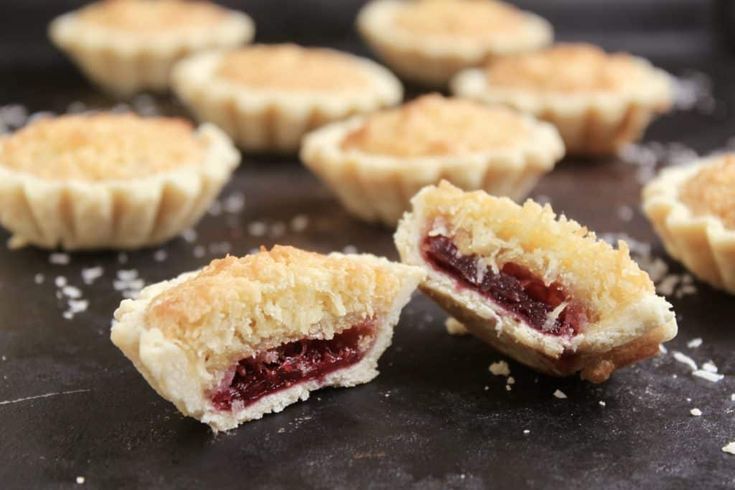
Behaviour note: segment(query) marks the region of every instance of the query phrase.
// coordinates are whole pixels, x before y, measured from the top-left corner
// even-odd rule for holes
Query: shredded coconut
[[[700,409],[696,408],[692,408],[689,413],[693,416],[698,417],[702,415],[702,411]]]
[[[44,283],[45,280],[45,276],[41,273],[36,273],[34,277],[34,282],[39,285]]]
[[[294,216],[291,220],[290,225],[291,230],[295,232],[301,232],[305,230],[309,224],[309,220],[307,216],[302,214]]]
[[[703,342],[702,338],[695,338],[693,339],[692,339],[687,343],[687,347],[691,349],[695,349],[701,346]]]
[[[690,357],[678,351],[674,351],[673,356],[675,360],[690,367],[692,371],[697,371],[698,367],[695,361]]]
[[[722,447],[722,451],[726,453],[735,455],[735,442],[731,442]]]
[[[197,232],[193,229],[188,229],[183,231],[181,235],[184,240],[189,243],[194,243],[197,239]]]
[[[566,394],[560,390],[558,389],[557,388],[553,394],[553,396],[559,399],[566,399],[568,398]]]
[[[51,253],[49,256],[49,263],[56,265],[68,265],[70,262],[70,256],[65,253]]]
[[[245,197],[243,193],[239,192],[232,194],[225,198],[222,204],[222,208],[226,213],[231,214],[235,214],[240,212],[244,209],[245,205]]]
[[[267,227],[265,223],[257,221],[248,224],[248,233],[253,236],[257,237],[261,237],[265,235],[267,231]]]
[[[724,378],[724,374],[714,373],[709,371],[701,370],[694,370],[692,375],[700,378],[710,382],[716,383],[720,381]]]
[[[87,285],[91,285],[99,278],[103,275],[104,271],[100,265],[96,267],[86,268],[82,269],[81,274],[83,282]]]
[[[86,479],[85,478],[84,476],[77,476],[76,479],[76,483],[82,485],[80,484],[84,484]]]
[[[166,260],[168,255],[167,254],[166,250],[162,249],[160,249],[155,252],[153,256],[154,260],[158,262],[162,262]]]

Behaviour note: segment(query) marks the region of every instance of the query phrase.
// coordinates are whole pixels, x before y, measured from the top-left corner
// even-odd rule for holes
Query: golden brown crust
[[[0,139],[0,164],[12,170],[33,175],[46,180],[67,180],[98,181],[136,179],[190,165],[201,165],[205,147],[187,120],[170,118],[142,118],[133,114],[98,113],[86,115],[69,115],[39,120],[12,134]]]
[[[370,86],[372,80],[363,72],[361,64],[351,57],[332,50],[315,48],[304,48],[294,44],[258,45],[229,52],[223,55],[215,75],[234,83],[260,90],[280,90],[298,92],[302,91],[311,92],[353,91]]]
[[[735,154],[728,154],[712,161],[707,165],[702,167],[681,186],[680,193],[681,200],[692,212],[696,216],[713,216],[720,220],[727,229],[735,230]]]
[[[181,31],[209,29],[221,22],[227,14],[227,10],[223,9],[215,4],[203,1],[159,0],[154,1],[146,0],[103,0],[88,5],[79,11],[79,19],[83,22],[89,23],[97,26],[149,36],[161,35],[162,31]]]

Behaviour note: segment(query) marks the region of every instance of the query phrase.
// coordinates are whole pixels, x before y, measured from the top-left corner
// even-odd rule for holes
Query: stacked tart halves
[[[61,16],[51,23],[49,33],[53,42],[73,59],[90,79],[109,91],[125,96],[143,90],[163,90],[168,88],[170,72],[174,63],[187,55],[198,51],[236,47],[250,41],[254,34],[254,24],[246,14],[226,9],[206,1],[162,0],[102,0]]]
[[[111,338],[159,394],[176,405],[181,412],[208,424],[215,430],[227,430],[307,398],[311,391],[327,386],[353,386],[370,381],[377,376],[377,360],[391,342],[393,329],[401,310],[423,276],[421,269],[366,255],[318,254],[277,246],[271,250],[240,258],[229,257],[214,261],[201,271],[187,274],[145,288],[137,300],[125,300],[115,313]]]
[[[497,1],[475,0],[432,0],[414,1],[392,0],[374,0],[367,4],[359,14],[357,23],[360,33],[373,50],[393,69],[402,76],[413,81],[432,86],[443,86],[460,70],[478,65],[500,56],[536,50],[551,43],[553,36],[553,29],[547,21],[531,13],[522,11],[509,4]]]
[[[61,247],[69,250],[106,248],[127,249],[157,244],[171,238],[198,221],[239,164],[240,156],[228,138],[214,126],[204,125],[195,130],[187,121],[170,118],[144,118],[131,114],[96,113],[37,120],[15,133],[0,138],[0,223],[12,233],[11,246],[34,245],[47,248]]]
[[[470,101],[426,95],[399,107],[329,125],[309,134],[304,140],[301,156],[305,164],[328,184],[348,211],[364,220],[395,226],[404,212],[409,209],[411,197],[423,187],[445,179],[466,190],[481,189],[496,195],[503,195],[518,199],[525,197],[542,175],[551,170],[564,153],[564,146],[554,127],[507,108],[486,106]]]
[[[471,332],[504,353],[544,373],[563,376],[579,372],[582,378],[595,382],[605,381],[616,368],[657,354],[660,343],[675,337],[677,327],[674,315],[665,299],[656,295],[652,281],[630,258],[626,244],[620,241],[617,251],[572,220],[556,216],[548,206],[543,207],[529,200],[522,207],[506,198],[498,198],[479,192],[466,193],[445,182],[436,187],[427,187],[413,198],[413,211],[404,216],[394,238],[404,263],[423,267],[428,276],[421,287]]]
[[[387,69],[369,60],[330,49],[318,48],[306,48],[290,44],[256,45],[236,50],[195,55],[181,62],[174,70],[173,83],[175,92],[199,119],[215,123],[229,133],[242,148],[249,151],[285,153],[297,151],[303,135],[308,131],[326,123],[399,103],[403,94],[401,84]]]
[[[504,57],[488,64],[483,68],[469,69],[462,72],[453,79],[451,85],[454,94],[493,104],[505,104],[553,123],[559,130],[569,154],[586,155],[601,155],[613,153],[625,144],[637,140],[655,115],[665,112],[670,108],[673,98],[671,78],[667,73],[654,67],[646,60],[623,53],[609,54],[594,46],[586,44],[560,44],[537,52]]]
[[[643,208],[662,240],[669,254],[680,261],[700,279],[718,288],[735,294],[735,154],[730,153],[701,160],[690,165],[664,169],[659,176],[646,186],[643,193]]]

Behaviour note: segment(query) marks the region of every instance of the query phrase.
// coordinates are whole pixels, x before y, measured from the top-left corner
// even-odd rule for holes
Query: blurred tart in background
[[[401,84],[388,70],[369,60],[331,49],[321,48],[307,48],[291,44],[275,45],[257,45],[224,52],[214,52],[196,55],[182,61],[174,68],[173,83],[175,92],[200,120],[215,123],[232,136],[239,146],[245,150],[258,152],[297,153],[303,134],[326,123],[400,103],[403,93]]]
[[[553,39],[553,29],[548,22],[536,15],[523,11],[503,2],[486,0],[428,0],[414,1],[392,0],[374,0],[366,5],[359,14],[357,24],[359,32],[375,53],[402,77],[413,82],[435,87],[445,86],[452,76],[462,69],[480,65],[499,56],[520,53],[535,50],[550,44]]]
[[[45,248],[82,249],[131,249],[157,244],[172,238],[198,221],[238,165],[241,157],[228,137],[211,124],[195,129],[185,120],[169,118],[144,118],[131,114],[96,113],[83,115],[70,115],[38,120],[12,134],[0,138],[0,223],[13,234],[9,246],[16,247],[30,244]]]
[[[643,189],[643,209],[670,255],[681,262],[697,277],[715,287],[735,294],[735,154],[729,153],[700,160],[690,165],[666,168]]]
[[[623,53],[607,53],[595,46],[587,44],[559,44],[538,52],[506,57],[489,63],[483,68],[468,69],[457,75],[451,83],[452,92],[456,95],[493,104],[504,104],[553,123],[561,134],[569,154],[580,155],[602,155],[615,153],[621,146],[639,139],[655,115],[669,111],[673,101],[673,90],[671,78],[667,73],[653,66],[647,60]]]
[[[67,54],[94,83],[118,96],[128,96],[144,90],[163,91],[169,87],[170,72],[175,62],[189,54],[208,49],[236,47],[251,41],[255,30],[252,20],[243,13],[229,10],[206,1],[162,0],[102,0],[56,18],[49,26],[49,35],[54,44]]]
[[[303,163],[327,184],[350,213],[361,219],[394,227],[405,211],[409,209],[411,197],[423,187],[445,179],[466,190],[482,189],[492,194],[521,199],[527,195],[542,175],[551,170],[564,154],[564,147],[555,127],[503,106],[490,107],[480,103],[432,94],[420,97],[402,106],[332,124],[311,133],[305,138],[301,153]]]

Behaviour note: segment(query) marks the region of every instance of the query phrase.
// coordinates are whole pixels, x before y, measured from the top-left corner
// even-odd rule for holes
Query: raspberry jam
[[[211,397],[213,405],[220,410],[231,410],[234,404],[239,402],[246,406],[265,396],[309,380],[320,379],[330,373],[357,363],[372,345],[375,335],[374,322],[366,322],[339,333],[329,340],[313,339],[306,339],[288,343],[239,361],[233,372],[231,381],[216,391]]]
[[[431,263],[433,267],[453,277],[459,285],[473,290],[492,300],[497,305],[535,329],[549,335],[571,337],[579,333],[587,322],[587,317],[583,308],[571,299],[563,287],[555,282],[549,285],[522,266],[512,263],[506,263],[497,274],[490,267],[478,271],[478,255],[462,255],[449,237],[440,235],[425,237],[421,246],[424,258]],[[549,316],[562,302],[567,304],[553,321]]]

